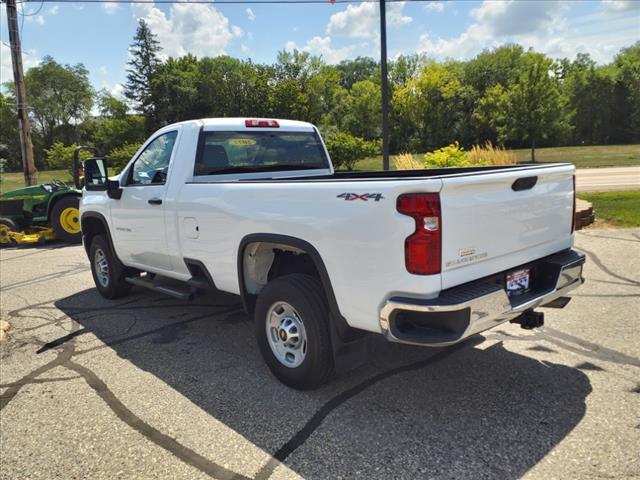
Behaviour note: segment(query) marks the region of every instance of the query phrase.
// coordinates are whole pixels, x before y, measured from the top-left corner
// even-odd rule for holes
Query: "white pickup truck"
[[[98,292],[110,299],[125,295],[134,284],[185,299],[204,289],[217,290],[239,295],[247,312],[253,312],[258,343],[265,360],[277,379],[296,388],[313,388],[327,380],[337,365],[359,351],[364,331],[378,333],[395,342],[428,346],[448,346],[509,320],[529,329],[543,324],[543,314],[532,309],[543,306],[561,308],[569,301],[565,293],[581,285],[584,255],[572,249],[575,201],[573,164],[502,166],[383,172],[335,172],[316,126],[300,121],[228,118],[186,121],[162,128],[150,137],[117,177],[109,179],[104,158],[85,161],[85,185],[80,209],[83,237]]]

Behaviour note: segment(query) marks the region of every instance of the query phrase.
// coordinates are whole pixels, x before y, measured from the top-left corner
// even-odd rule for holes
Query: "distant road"
[[[583,169],[577,169],[576,174],[576,187],[577,191],[582,192],[614,191],[617,190],[640,190],[640,166],[634,166],[630,167],[593,168]]]

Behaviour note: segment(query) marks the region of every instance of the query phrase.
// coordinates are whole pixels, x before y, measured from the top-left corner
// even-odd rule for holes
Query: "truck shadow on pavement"
[[[107,385],[120,379],[100,370],[97,350],[108,349],[179,393],[199,408],[273,457],[257,469],[248,457],[234,464],[247,465],[236,478],[268,478],[281,463],[306,478],[518,478],[532,468],[578,424],[585,414],[585,400],[592,388],[586,375],[580,370],[509,352],[500,342],[486,348],[478,348],[482,337],[448,349],[425,349],[392,344],[375,335],[369,339],[369,362],[312,392],[299,392],[281,385],[268,371],[255,344],[252,319],[242,312],[236,296],[219,295],[202,296],[190,304],[136,290],[132,296],[113,302],[102,300],[93,288],[55,302],[57,307],[77,323],[80,330],[46,345],[42,349],[57,348],[66,341],[75,342],[72,361],[83,365],[83,356],[91,351],[93,373]],[[156,441],[186,462],[211,475],[233,478],[227,471],[212,470]],[[192,415],[183,410],[168,410],[162,414],[188,423]],[[247,456],[246,450],[238,446],[238,456]],[[135,367],[121,375],[136,375]],[[221,459],[208,458],[215,467]],[[164,426],[154,423],[153,427],[161,432]],[[207,442],[225,441],[212,437]]]

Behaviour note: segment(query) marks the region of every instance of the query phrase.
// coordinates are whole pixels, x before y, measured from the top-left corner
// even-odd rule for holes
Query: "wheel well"
[[[246,294],[256,296],[268,282],[278,277],[294,273],[301,273],[313,276],[322,281],[317,268],[309,253],[299,248],[290,245],[272,242],[255,242],[245,245],[242,262],[244,284],[242,286]]]
[[[331,325],[334,350],[340,348],[340,342],[351,341],[362,336],[362,332],[351,328],[340,312],[328,273],[319,252],[308,242],[292,237],[274,234],[253,234],[244,238],[240,245],[238,257],[238,269],[240,293],[245,310],[249,313],[253,312],[258,293],[271,280],[280,276],[295,273],[307,274],[318,278],[323,287],[324,292],[331,314]]]
[[[81,228],[83,236],[85,251],[89,254],[90,245],[93,239],[96,235],[103,234],[107,234],[107,228],[103,221],[99,218],[89,216],[91,217],[83,217],[81,221]]]

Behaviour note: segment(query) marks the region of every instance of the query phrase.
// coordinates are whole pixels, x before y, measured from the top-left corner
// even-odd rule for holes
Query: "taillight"
[[[413,274],[428,275],[440,273],[441,269],[441,259],[442,227],[440,201],[439,193],[418,193],[414,194],[403,194],[397,198],[397,209],[400,213],[414,218],[416,223],[416,231],[405,240],[405,264],[408,272]]]
[[[573,206],[572,215],[571,232],[572,234],[575,230],[576,214],[576,182],[575,175],[573,175]]]
[[[260,127],[275,128],[279,128],[279,123],[275,120],[252,119],[245,119],[245,127]]]

